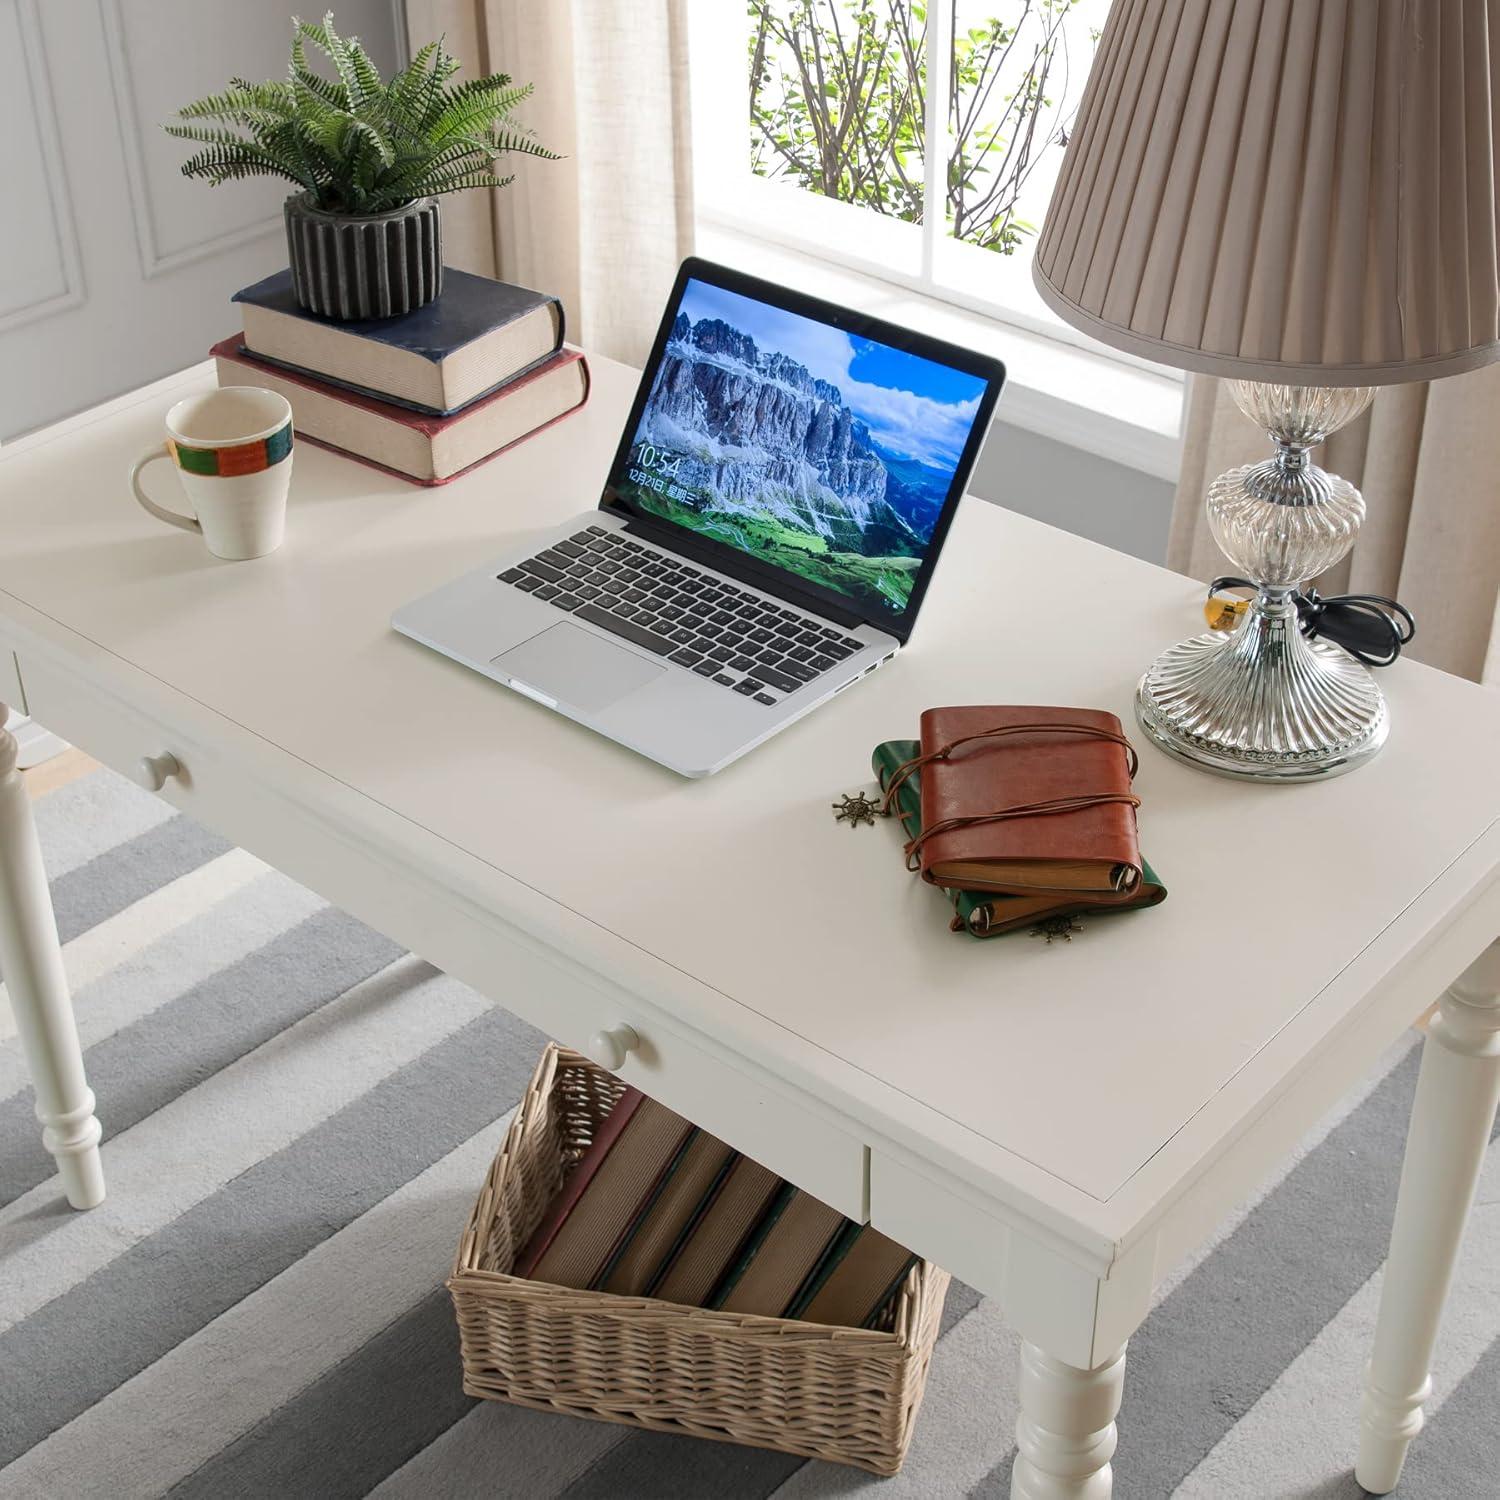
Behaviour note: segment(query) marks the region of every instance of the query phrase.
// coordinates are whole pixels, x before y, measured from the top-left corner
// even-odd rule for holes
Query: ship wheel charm
[[[1083,931],[1082,927],[1076,924],[1071,915],[1060,915],[1046,918],[1030,929],[1030,935],[1036,937],[1044,937],[1048,945],[1059,939],[1065,942],[1071,942],[1071,934]]]
[[[876,816],[883,816],[879,801],[868,798],[863,792],[854,794],[845,794],[839,802],[830,804],[837,822],[847,822],[852,829],[863,822],[873,826]]]

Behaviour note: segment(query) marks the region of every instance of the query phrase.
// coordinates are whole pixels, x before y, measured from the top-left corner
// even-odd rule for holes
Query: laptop
[[[395,630],[687,777],[709,776],[886,663],[907,643],[1004,380],[1000,362],[693,257],[680,269],[598,506],[400,609],[392,618]]]

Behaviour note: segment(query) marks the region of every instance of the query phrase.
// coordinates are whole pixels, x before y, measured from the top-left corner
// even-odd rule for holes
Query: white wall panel
[[[204,95],[224,90],[230,72],[255,81],[284,75],[291,32],[290,19],[275,6],[234,0],[100,0],[114,101],[126,153],[126,165],[143,274],[152,278],[261,236],[275,235],[281,231],[281,203],[292,185],[268,178],[234,182],[215,189],[181,175],[180,165],[195,148],[160,129],[180,107]],[[391,70],[396,55],[388,0],[343,0],[335,14],[341,31],[360,36],[383,72]],[[317,6],[308,6],[306,15],[320,14]]]
[[[57,132],[57,122],[34,0],[0,0],[0,181],[4,190],[4,227],[0,237],[0,329],[76,304],[81,296],[78,254]]]
[[[238,327],[231,294],[286,264],[279,218],[283,187],[263,180],[213,187],[181,176],[180,165],[193,148],[160,129],[184,102],[224,87],[233,74],[260,79],[284,74],[294,9],[320,16],[323,4],[295,7],[290,0],[0,0],[0,357],[0,442],[202,359],[209,345]],[[404,53],[400,0],[338,0],[340,28],[362,36],[378,65],[387,72]]]

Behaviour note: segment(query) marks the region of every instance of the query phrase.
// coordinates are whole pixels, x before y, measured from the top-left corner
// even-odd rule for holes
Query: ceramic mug
[[[164,448],[155,448],[135,462],[130,477],[133,494],[144,509],[164,522],[201,534],[210,552],[223,559],[245,560],[273,552],[283,541],[293,442],[292,415],[288,402],[280,395],[259,387],[235,386],[185,398],[170,409],[165,420],[167,440]],[[148,497],[139,481],[142,472],[152,461],[168,458],[174,462],[194,515],[161,506]]]

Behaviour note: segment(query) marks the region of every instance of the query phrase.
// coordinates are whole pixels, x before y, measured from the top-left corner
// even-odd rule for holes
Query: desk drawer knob
[[[623,1064],[627,1055],[639,1047],[640,1039],[634,1028],[626,1023],[620,1023],[612,1027],[602,1029],[594,1034],[587,1049],[587,1056],[600,1066],[611,1071],[618,1070]]]
[[[135,768],[134,779],[147,790],[160,791],[167,780],[179,774],[181,767],[176,757],[169,751],[142,757]]]

